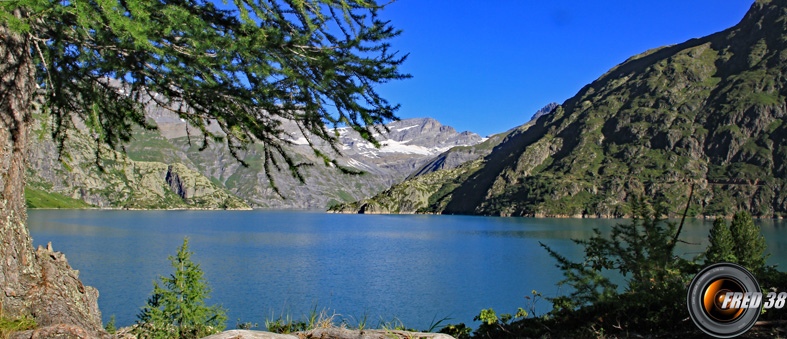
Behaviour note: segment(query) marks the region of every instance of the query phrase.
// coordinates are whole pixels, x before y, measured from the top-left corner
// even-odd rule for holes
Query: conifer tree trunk
[[[34,250],[26,222],[27,217],[24,193],[28,134],[32,121],[32,106],[36,88],[36,68],[31,53],[31,42],[28,36],[11,31],[0,23],[0,303],[3,315],[11,317],[32,316],[40,328],[57,324],[70,324],[64,331],[88,332],[92,337],[103,336],[101,319],[97,304],[98,293],[94,288],[84,286],[78,278],[78,271],[72,270],[63,254],[52,250],[51,246]],[[23,15],[17,9],[16,16]]]
[[[35,87],[35,69],[29,53],[29,41],[20,34],[11,32],[0,25],[0,103],[0,238],[2,242],[0,249],[0,267],[1,271],[0,282],[3,288],[3,306],[6,313],[19,313],[24,292],[24,282],[37,273],[33,271],[34,253],[30,236],[26,226],[26,214],[24,197],[26,141],[31,118],[30,107]]]

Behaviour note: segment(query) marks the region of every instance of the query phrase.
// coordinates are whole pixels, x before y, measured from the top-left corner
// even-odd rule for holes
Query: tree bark
[[[5,312],[20,313],[22,306],[22,287],[27,277],[37,275],[32,265],[35,261],[31,238],[25,225],[26,215],[24,196],[24,185],[25,157],[27,130],[31,120],[30,106],[35,88],[35,69],[29,53],[29,42],[22,35],[9,31],[5,26],[0,26],[0,103],[0,224],[0,238],[3,244],[0,248],[1,268],[0,283],[3,287],[3,306]]]
[[[0,23],[0,314],[9,317],[33,316],[38,326],[49,326],[57,324],[69,324],[78,326],[98,337],[104,335],[97,303],[98,291],[91,287],[85,287],[78,278],[78,271],[72,270],[63,254],[52,250],[51,245],[34,250],[29,232],[26,226],[27,215],[24,195],[28,130],[32,123],[32,107],[36,90],[36,68],[31,51],[31,40],[29,34],[13,32]],[[15,10],[18,18],[23,15],[21,10]]]

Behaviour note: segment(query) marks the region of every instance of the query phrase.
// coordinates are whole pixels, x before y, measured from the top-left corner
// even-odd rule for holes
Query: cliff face
[[[461,133],[430,118],[410,119],[389,123],[375,136],[381,145],[380,149],[364,140],[353,130],[338,128],[341,154],[331,153],[329,145],[317,143],[318,148],[336,158],[341,165],[367,172],[362,175],[343,174],[335,168],[322,165],[295,124],[285,121],[282,128],[293,140],[287,151],[296,161],[316,164],[303,169],[305,183],[301,183],[287,172],[276,172],[272,174],[283,196],[277,195],[270,185],[263,166],[262,145],[253,145],[238,154],[250,166],[244,167],[230,155],[228,148],[223,143],[211,143],[203,151],[201,136],[172,113],[149,105],[147,109],[148,117],[157,124],[158,130],[137,130],[132,141],[124,146],[126,154],[101,146],[100,160],[96,162],[96,146],[85,129],[70,131],[63,158],[57,160],[57,148],[50,138],[45,120],[38,118],[28,152],[30,191],[49,200],[56,200],[60,195],[81,200],[98,207],[141,208],[243,208],[249,207],[323,209],[329,206],[369,197],[398,182],[436,155],[452,147],[474,145],[485,140],[476,134],[468,132]],[[38,206],[29,200],[28,205]]]
[[[447,194],[425,209],[433,212],[457,214],[516,215],[620,216],[628,214],[627,197],[633,194],[666,199],[677,210],[685,204],[692,183],[696,186],[690,213],[697,215],[728,215],[737,210],[746,210],[759,217],[787,217],[787,125],[785,121],[787,87],[787,0],[757,1],[738,25],[710,36],[652,50],[633,57],[602,76],[527,129],[514,131],[483,160],[483,164]]]
[[[160,131],[140,131],[126,148],[129,157],[135,160],[155,161],[165,163],[179,162],[203,175],[255,207],[321,209],[344,202],[349,202],[372,196],[393,184],[400,182],[409,174],[431,158],[452,147],[460,145],[475,145],[484,139],[473,133],[455,131],[451,126],[444,126],[435,120],[427,118],[402,120],[386,124],[388,131],[374,135],[382,145],[378,149],[349,129],[338,128],[341,154],[332,153],[327,144],[315,143],[318,148],[334,157],[343,166],[357,169],[366,172],[361,175],[343,174],[335,168],[322,165],[322,160],[316,157],[298,128],[292,122],[284,122],[282,126],[285,132],[292,136],[292,143],[287,150],[297,161],[314,163],[316,165],[304,168],[305,183],[301,183],[286,172],[273,172],[273,177],[283,196],[278,196],[269,185],[262,161],[262,145],[253,145],[239,155],[250,167],[243,167],[232,157],[225,145],[211,143],[207,149],[200,151],[199,138],[193,138],[196,142],[190,144],[186,132],[186,125],[170,115],[160,113],[154,116]]]
[[[244,209],[249,208],[247,204],[199,173],[180,163],[165,164],[160,162],[134,161],[121,152],[114,151],[103,145],[97,146],[84,131],[70,130],[61,159],[58,159],[58,151],[47,130],[44,117],[38,117],[31,136],[33,140],[28,148],[28,168],[27,177],[29,188],[50,193],[56,193],[84,201],[97,207],[142,208],[197,208],[220,209]],[[100,156],[96,162],[96,147],[100,147]]]

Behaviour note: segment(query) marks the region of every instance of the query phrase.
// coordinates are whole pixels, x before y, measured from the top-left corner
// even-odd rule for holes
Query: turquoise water
[[[222,304],[228,311],[228,327],[233,328],[238,321],[264,324],[265,320],[287,313],[299,318],[315,305],[351,322],[367,317],[367,326],[396,319],[409,328],[427,329],[434,319],[451,318],[450,323],[472,323],[472,318],[486,307],[505,313],[514,313],[518,307],[527,307],[526,297],[534,289],[549,297],[562,292],[555,284],[562,277],[554,262],[540,246],[539,241],[572,258],[578,258],[581,249],[569,240],[588,237],[594,227],[605,229],[622,220],[505,218],[466,216],[414,216],[330,214],[298,211],[162,211],[30,210],[29,227],[36,246],[52,242],[55,250],[64,252],[84,283],[99,289],[99,304],[105,322],[114,314],[120,327],[132,324],[151,291],[157,275],[168,275],[172,270],[167,259],[188,235],[194,260],[200,264],[213,291],[209,304]],[[770,264],[787,263],[787,222],[760,221],[772,255]],[[700,245],[682,245],[677,251],[689,257],[704,249],[710,222],[692,221],[685,227],[682,240]],[[544,300],[535,305],[540,314],[552,307]]]

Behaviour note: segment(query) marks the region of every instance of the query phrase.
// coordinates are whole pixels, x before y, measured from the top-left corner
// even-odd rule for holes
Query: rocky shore
[[[208,336],[202,339],[303,339],[310,338],[333,339],[410,339],[414,338],[425,339],[453,339],[452,336],[440,333],[428,333],[391,330],[354,330],[336,327],[320,328],[288,334],[282,334],[263,331],[241,330],[230,330]],[[123,328],[113,335],[105,332],[90,332],[79,326],[66,324],[58,324],[12,334],[8,339],[36,339],[53,338],[84,339],[138,339],[132,332],[132,327]]]
[[[412,338],[435,339],[453,339],[453,337],[442,333],[431,333],[413,332],[393,330],[352,330],[344,328],[334,327],[328,328],[319,328],[307,331],[297,332],[290,334],[280,334],[260,331],[238,330],[232,330],[209,336],[202,339],[301,339],[305,338],[346,339],[408,339]]]

